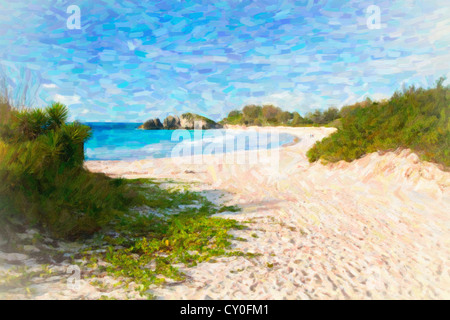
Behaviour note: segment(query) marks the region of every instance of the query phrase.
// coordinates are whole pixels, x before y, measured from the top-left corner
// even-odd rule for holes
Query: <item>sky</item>
[[[70,118],[84,121],[142,122],[150,118],[192,112],[220,121],[231,110],[240,109],[246,104],[275,104],[283,109],[304,114],[313,110],[347,105],[366,98],[385,99],[406,85],[429,87],[441,76],[450,77],[450,1],[410,1],[232,0],[100,1],[0,0],[0,64],[13,87],[23,78],[31,78],[36,86],[36,106],[41,106],[57,100],[69,106]],[[67,23],[74,11],[66,11],[71,4],[80,8],[80,29],[69,28]]]

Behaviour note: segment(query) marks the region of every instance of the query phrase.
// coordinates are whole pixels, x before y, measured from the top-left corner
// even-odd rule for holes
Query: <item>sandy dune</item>
[[[166,299],[280,299],[419,298],[450,298],[449,260],[450,256],[450,193],[450,173],[442,171],[434,164],[419,161],[416,155],[407,150],[387,153],[383,155],[371,154],[351,163],[342,162],[330,165],[309,164],[305,153],[315,141],[331,133],[333,128],[276,128],[281,132],[287,132],[299,136],[299,141],[295,144],[271,151],[277,154],[258,151],[236,152],[235,155],[256,156],[259,162],[251,164],[226,163],[222,156],[207,156],[198,164],[184,164],[182,159],[160,159],[129,162],[117,161],[90,161],[85,164],[90,170],[104,172],[113,176],[167,178],[197,183],[193,187],[202,191],[214,201],[240,205],[244,210],[238,214],[226,213],[221,214],[242,221],[251,220],[250,229],[236,232],[239,237],[247,238],[247,242],[235,241],[234,246],[242,250],[263,254],[255,258],[224,258],[215,263],[207,263],[185,270],[191,280],[183,284],[154,289],[157,296]],[[268,128],[261,128],[257,130],[273,130]]]

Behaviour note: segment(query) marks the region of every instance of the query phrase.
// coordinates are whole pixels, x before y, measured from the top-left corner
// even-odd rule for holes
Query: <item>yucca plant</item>
[[[58,102],[53,102],[50,107],[49,105],[45,110],[45,111],[48,117],[48,128],[52,130],[58,129],[62,127],[65,123],[67,120],[69,112],[68,108],[64,105]]]
[[[13,124],[14,131],[16,132],[16,137],[18,141],[28,140],[32,140],[36,138],[47,130],[49,122],[49,118],[46,112],[40,109],[23,109],[13,113],[15,120]]]
[[[77,121],[65,125],[61,127],[61,135],[65,145],[64,154],[62,160],[68,163],[70,162],[74,165],[81,165],[84,159],[84,143],[91,135],[91,131],[90,127],[83,125]]]
[[[63,136],[67,138],[69,142],[70,141],[75,144],[79,144],[85,142],[91,135],[91,130],[89,126],[84,125],[77,121],[75,121],[69,124],[65,124],[61,129],[61,132]]]
[[[54,103],[44,109],[15,109],[8,106],[0,106],[0,111],[11,116],[6,119],[4,116],[0,122],[0,182],[0,227],[11,218],[20,218],[24,222],[37,225],[58,238],[72,238],[90,234],[96,231],[113,216],[126,212],[129,206],[137,204],[137,196],[126,184],[117,184],[117,181],[103,175],[89,172],[83,168],[84,152],[84,142],[91,136],[91,128],[78,122],[66,123],[68,116],[68,108],[61,103]]]

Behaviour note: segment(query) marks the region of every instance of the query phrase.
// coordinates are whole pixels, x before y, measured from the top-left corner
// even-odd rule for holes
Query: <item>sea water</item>
[[[85,144],[85,154],[86,160],[137,160],[153,158],[168,158],[174,156],[174,151],[178,150],[176,156],[180,156],[179,150],[191,149],[193,154],[208,152],[209,154],[243,150],[266,149],[276,148],[294,141],[295,137],[289,134],[263,131],[259,132],[252,130],[230,130],[222,129],[200,130],[138,130],[140,123],[84,123],[92,128],[92,136]]]

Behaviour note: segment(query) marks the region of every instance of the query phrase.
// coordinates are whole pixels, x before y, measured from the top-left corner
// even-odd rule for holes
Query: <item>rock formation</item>
[[[143,125],[139,126],[139,129],[151,130],[155,130],[164,129],[163,125],[159,119],[157,118],[153,119],[151,119],[145,122]]]
[[[181,125],[180,124],[180,118],[177,116],[169,116],[164,119],[164,129],[171,130],[180,129]]]
[[[168,130],[183,129],[218,129],[223,127],[214,121],[205,117],[196,114],[190,113],[185,113],[179,117],[175,115],[174,116],[170,115],[164,119],[163,123],[157,118],[148,120],[144,124],[139,127],[139,129],[152,130],[164,129]]]

